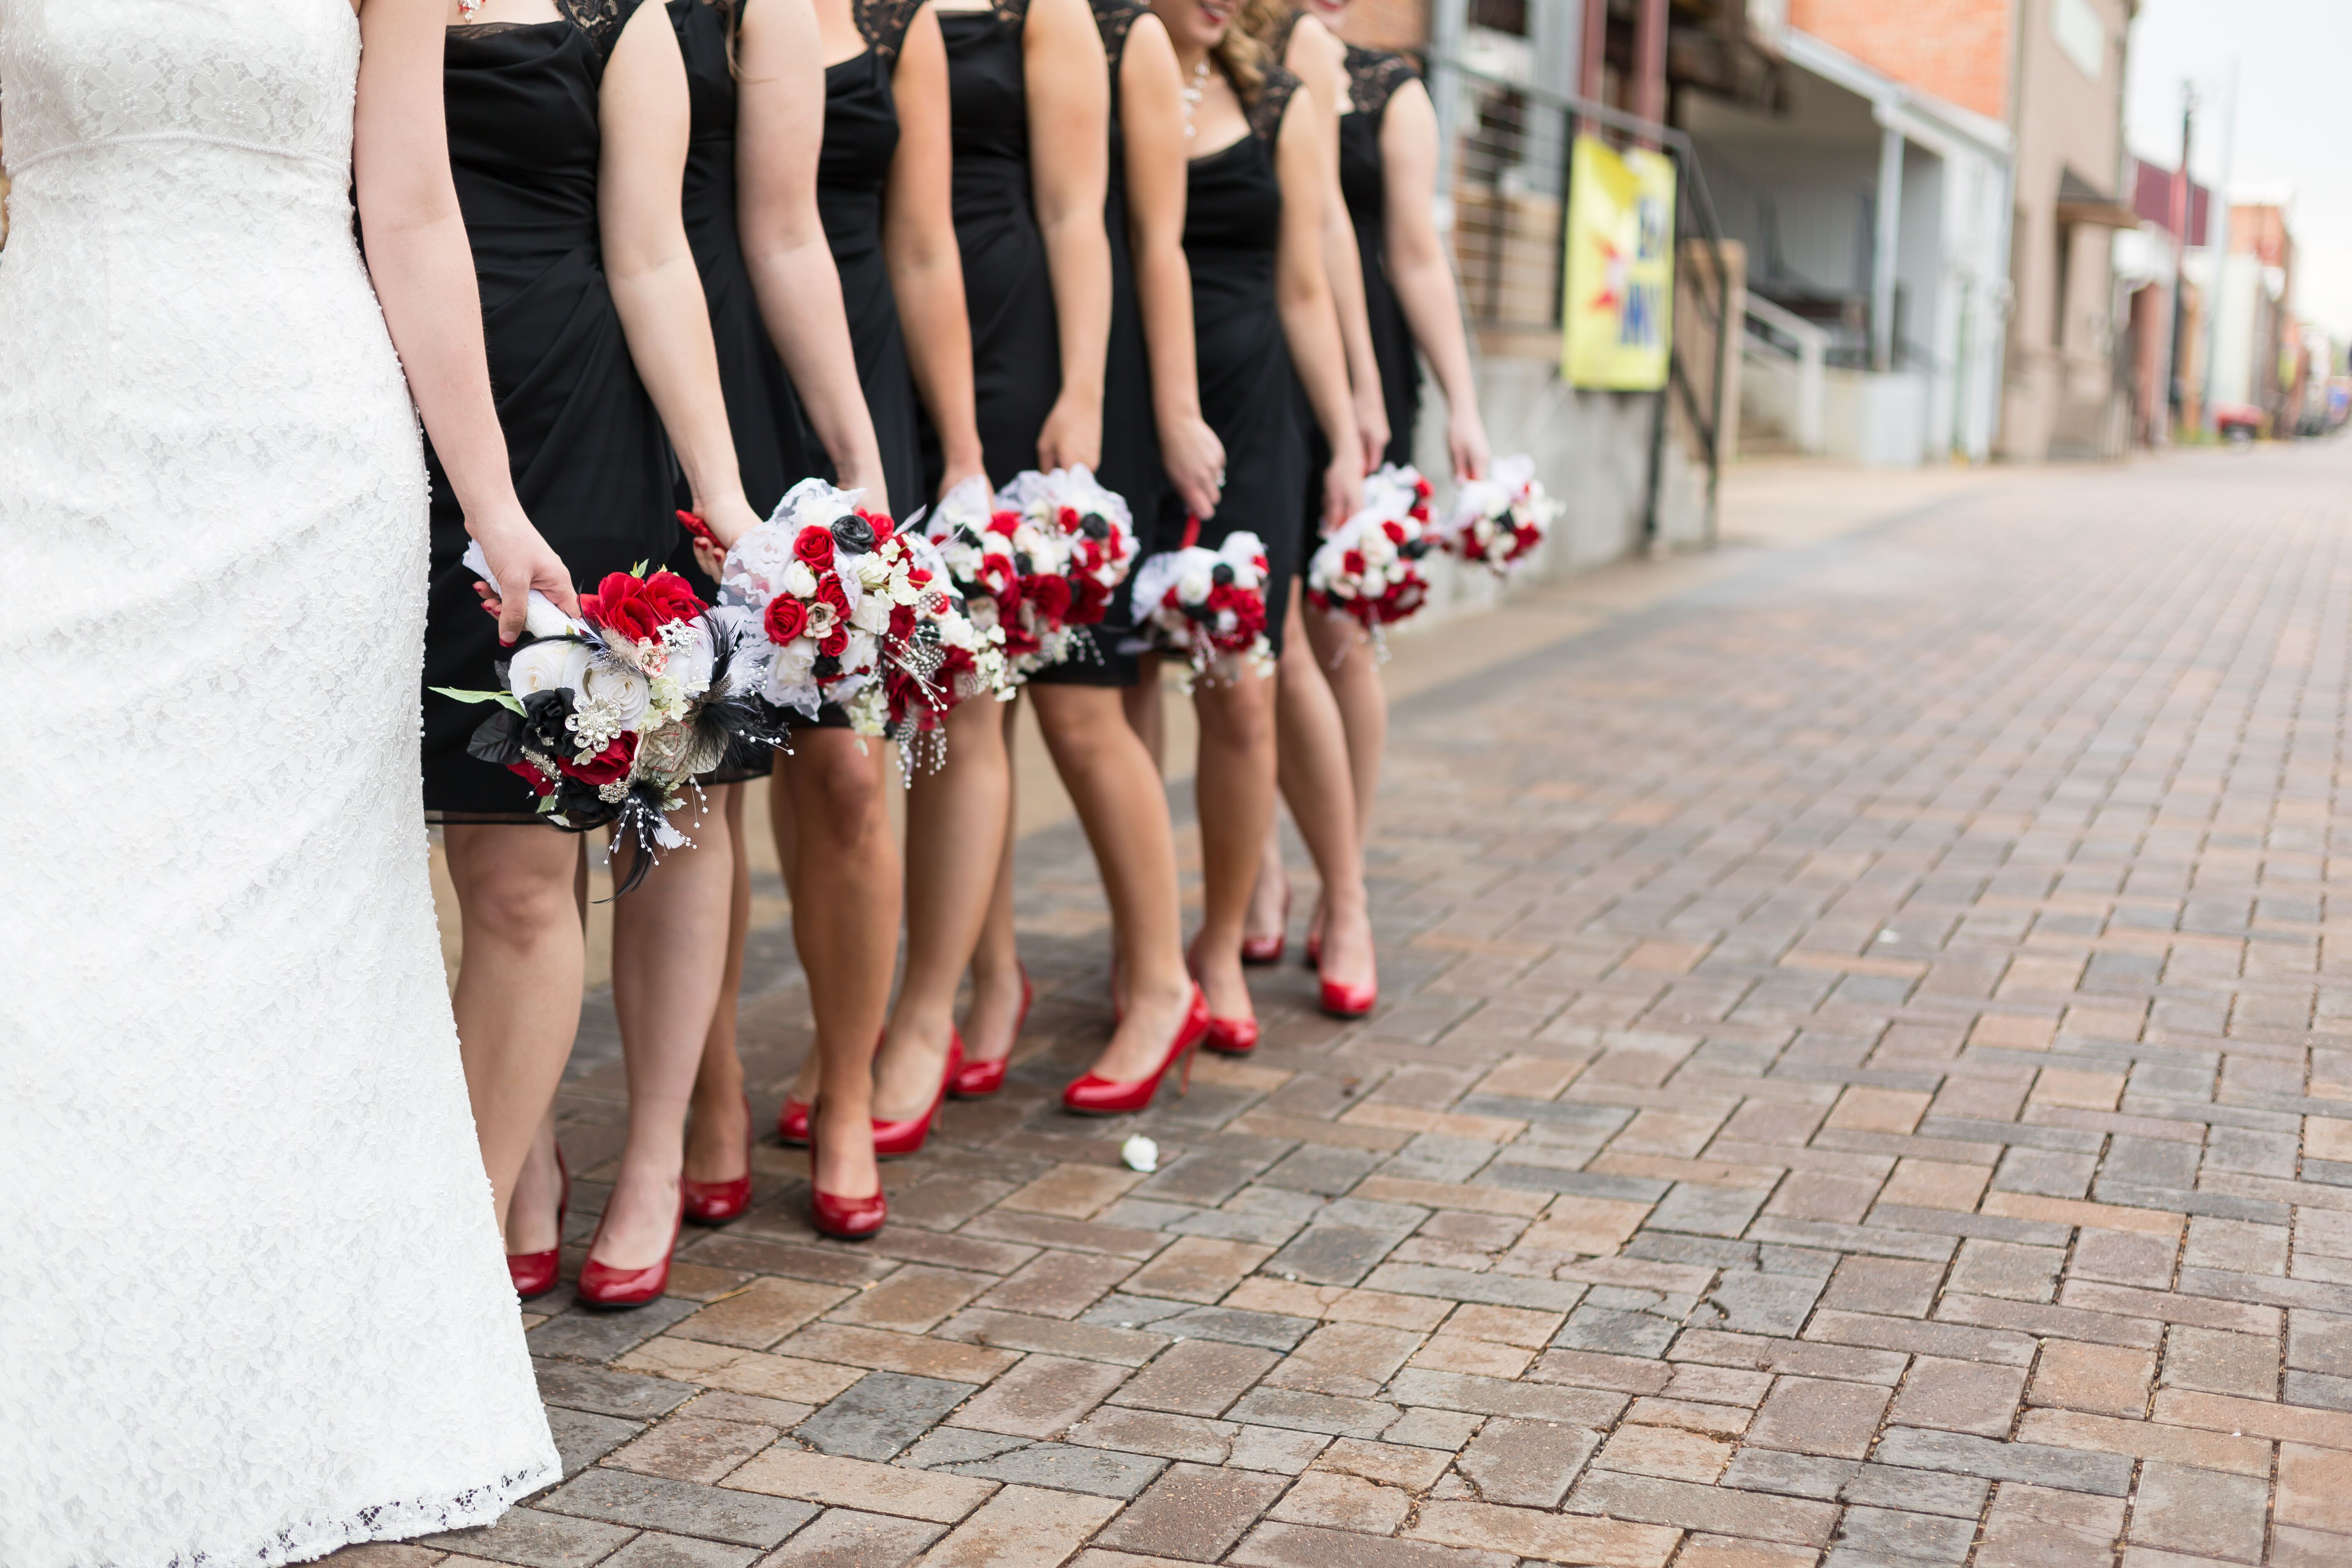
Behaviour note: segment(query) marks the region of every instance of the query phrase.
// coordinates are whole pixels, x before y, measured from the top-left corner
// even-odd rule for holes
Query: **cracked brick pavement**
[[[1295,964],[1259,986],[1269,1041],[1247,1062],[1202,1061],[1188,1098],[1108,1125],[1065,1118],[1054,1097],[1106,1032],[1102,914],[1089,862],[1067,828],[1030,841],[1022,919],[1042,998],[1003,1097],[950,1108],[930,1151],[889,1169],[894,1220],[870,1246],[820,1242],[804,1225],[798,1155],[763,1147],[754,1213],[723,1232],[690,1234],[671,1297],[639,1313],[527,1320],[570,1478],[488,1531],[344,1553],[346,1563],[727,1568],[761,1564],[1504,1568],[1516,1563],[1695,1568],[2352,1563],[2352,932],[2332,894],[2352,581],[2352,456],[2334,447],[2009,478],[1839,541],[1755,558],[1662,604],[1401,706],[1373,865],[1388,1000],[1365,1024],[1325,1022]],[[766,1118],[806,1044],[803,999],[781,933],[756,943],[745,1042]],[[563,1106],[576,1169],[617,1151],[618,1073],[589,1042]],[[1140,1127],[1169,1156],[1155,1175],[1123,1169],[1118,1142]]]

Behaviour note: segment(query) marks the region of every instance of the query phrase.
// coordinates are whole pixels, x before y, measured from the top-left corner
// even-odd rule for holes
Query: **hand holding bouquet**
[[[1445,547],[1467,562],[1485,564],[1498,576],[1507,576],[1543,542],[1563,508],[1549,497],[1534,476],[1534,458],[1524,455],[1495,460],[1486,479],[1464,481],[1458,486],[1454,508],[1442,536]]]
[[[503,691],[436,690],[458,700],[499,705],[468,742],[468,754],[506,767],[530,784],[539,798],[538,811],[562,828],[583,832],[608,825],[635,837],[639,853],[619,896],[640,882],[661,849],[688,842],[668,820],[693,778],[718,766],[736,740],[780,745],[786,737],[782,715],[756,697],[755,634],[743,613],[705,606],[682,578],[643,568],[609,574],[580,600],[582,617],[568,617],[535,591],[530,595],[525,627],[531,639],[499,665]],[[478,546],[471,546],[464,563],[499,592]]]
[[[1229,534],[1214,551],[1196,544],[1149,556],[1136,571],[1133,593],[1138,624],[1153,646],[1185,656],[1190,665],[1182,685],[1188,693],[1198,677],[1230,682],[1244,664],[1260,675],[1270,673],[1275,659],[1266,635],[1265,586],[1270,569],[1264,544],[1255,533],[1241,531]]]
[[[1367,505],[1327,538],[1308,563],[1306,596],[1318,610],[1351,616],[1364,627],[1381,658],[1387,655],[1383,627],[1409,617],[1426,603],[1429,586],[1419,563],[1433,543],[1427,530],[1427,484],[1411,470],[1387,468],[1366,483]]]

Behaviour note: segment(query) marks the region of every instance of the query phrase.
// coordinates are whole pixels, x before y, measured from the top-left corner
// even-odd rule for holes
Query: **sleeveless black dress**
[[[1268,561],[1267,636],[1279,651],[1291,583],[1301,564],[1307,525],[1297,501],[1307,481],[1307,445],[1298,419],[1298,395],[1276,297],[1276,254],[1282,215],[1282,195],[1273,153],[1283,118],[1298,81],[1286,71],[1269,68],[1256,100],[1248,106],[1248,131],[1237,141],[1190,162],[1184,246],[1191,267],[1200,395],[1203,416],[1225,446],[1227,478],[1216,515],[1202,525],[1200,543],[1214,546],[1232,531],[1252,530],[1265,542]]]
[[[1026,0],[996,0],[991,10],[936,13],[949,58],[953,148],[952,200],[971,338],[976,418],[989,479],[1000,487],[1019,472],[1036,468],[1038,437],[1060,389],[1058,331],[1045,246],[1034,215],[1028,141],[1024,43]],[[925,429],[926,482],[934,490],[944,473],[944,458],[934,433]]]
[[[1101,460],[1096,478],[1128,502],[1138,534],[1138,559],[1177,543],[1160,526],[1160,512],[1171,489],[1158,446],[1148,348],[1137,291],[1126,194],[1120,85],[1124,49],[1134,21],[1150,9],[1145,0],[1093,0],[1093,9],[1107,58],[1110,82],[1109,158],[1105,217],[1112,266],[1112,309],[1104,381]],[[1079,655],[1032,675],[1033,682],[1130,687],[1139,681],[1139,658],[1118,649],[1133,634],[1133,616],[1129,589],[1123,584],[1091,635],[1096,658]]]
[[[813,441],[794,392],[761,316],[743,254],[737,219],[737,86],[731,62],[730,37],[749,0],[666,0],[687,73],[691,117],[682,195],[684,226],[703,284],[710,318],[717,363],[746,498],[751,509],[764,518],[793,484],[815,470]],[[706,783],[736,783],[771,772],[773,753],[763,745],[737,748]],[[701,569],[682,529],[667,563],[710,602],[717,587]],[[691,492],[680,475],[676,503],[682,509],[691,505]]]
[[[610,573],[667,557],[679,532],[673,512],[673,459],[656,412],[631,361],[603,269],[598,222],[599,89],[607,58],[640,0],[558,0],[562,19],[538,25],[493,24],[450,27],[445,42],[445,99],[452,172],[478,273],[493,393],[521,504],[584,590]],[[494,620],[481,610],[460,559],[467,542],[461,510],[430,445],[431,567],[424,681],[423,802],[432,821],[537,821],[531,789],[503,768],[468,756],[465,746],[486,710],[434,694],[431,686],[492,689],[499,650]]]
[[[903,518],[927,500],[919,444],[918,400],[883,248],[884,194],[899,136],[891,75],[908,28],[922,0],[854,0],[854,16],[867,49],[825,68],[826,102],[816,191],[821,219],[835,262],[862,387],[876,433],[892,515]]]
[[[1349,46],[1346,54],[1350,105],[1339,121],[1339,176],[1360,257],[1369,325],[1391,437],[1381,459],[1400,466],[1411,461],[1412,434],[1420,405],[1420,378],[1414,342],[1407,317],[1387,275],[1385,255],[1385,171],[1380,139],[1388,104],[1399,89],[1419,78],[1409,60],[1397,53]]]

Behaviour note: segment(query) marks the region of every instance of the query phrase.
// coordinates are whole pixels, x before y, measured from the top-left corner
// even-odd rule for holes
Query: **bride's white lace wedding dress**
[[[557,1476],[475,1142],[437,952],[419,796],[419,679],[426,579],[426,479],[405,385],[355,247],[347,187],[359,33],[348,0],[0,0],[0,101],[14,223],[0,260],[0,1563],[10,1568],[265,1568],[357,1542],[484,1522]]]

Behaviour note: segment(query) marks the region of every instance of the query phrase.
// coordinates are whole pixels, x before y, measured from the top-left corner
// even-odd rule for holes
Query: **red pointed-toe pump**
[[[555,1154],[561,1180],[557,1221],[557,1247],[541,1252],[506,1255],[510,1278],[520,1301],[530,1301],[551,1293],[559,1283],[562,1239],[568,1211],[570,1186],[568,1169],[559,1142]]]
[[[997,1093],[1003,1087],[1009,1066],[1009,1056],[994,1060],[967,1059],[961,1064],[950,1081],[949,1091],[952,1098],[962,1100],[983,1099]],[[1013,1041],[1016,1045],[1025,1024],[1034,998],[1034,990],[1024,966],[1021,966],[1022,1000],[1013,1034]]]
[[[1361,985],[1348,984],[1321,978],[1318,973],[1319,1006],[1326,1015],[1337,1019],[1354,1020],[1369,1016],[1377,1006],[1379,993],[1377,982]]]
[[[583,1304],[595,1310],[622,1310],[645,1306],[665,1293],[687,1204],[682,1182],[677,1213],[669,1246],[656,1264],[638,1268],[616,1268],[602,1263],[594,1256],[595,1240],[592,1240],[589,1258],[583,1262],[577,1284],[577,1296]],[[600,1220],[596,1237],[600,1240],[603,1227]]]
[[[745,1173],[739,1178],[717,1182],[705,1182],[682,1177],[686,1217],[700,1226],[722,1226],[740,1216],[749,1207],[751,1191],[751,1156],[754,1137],[752,1115],[747,1096],[743,1107],[746,1130]]]
[[[876,1194],[863,1197],[845,1197],[826,1192],[816,1184],[817,1149],[813,1135],[810,1145],[811,1218],[814,1227],[820,1234],[837,1239],[858,1241],[871,1238],[880,1231],[888,1217],[887,1197],[878,1185]]]
[[[1206,1031],[1201,1042],[1202,1047],[1221,1055],[1237,1057],[1251,1054],[1258,1045],[1260,1034],[1259,1024],[1255,1018],[1234,1018],[1208,1016]]]
[[[1104,1116],[1140,1111],[1150,1106],[1168,1072],[1181,1063],[1180,1093],[1188,1091],[1192,1050],[1202,1043],[1213,1026],[1202,994],[1197,984],[1193,986],[1186,1014],[1160,1064],[1148,1077],[1128,1082],[1103,1079],[1091,1071],[1066,1086],[1063,1100],[1065,1109],[1077,1114]]]
[[[950,1090],[962,1065],[962,1044],[960,1031],[951,1026],[951,1038],[943,1071],[933,1098],[925,1110],[914,1117],[895,1121],[873,1121],[873,1136],[877,1158],[904,1157],[919,1152],[937,1121]]]

